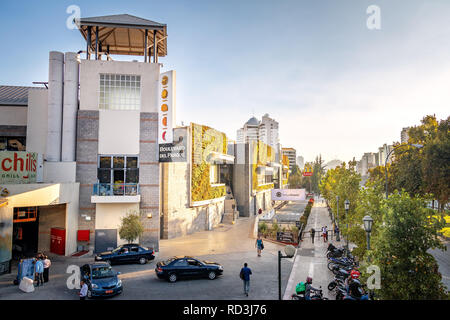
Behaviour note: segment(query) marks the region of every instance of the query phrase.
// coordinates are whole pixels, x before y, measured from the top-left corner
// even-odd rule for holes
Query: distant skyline
[[[167,24],[168,34],[168,56],[160,59],[163,64],[162,71],[177,70],[177,122],[204,124],[225,132],[232,140],[236,139],[236,131],[253,115],[260,119],[266,112],[280,124],[280,141],[284,147],[294,147],[308,162],[320,154],[325,161],[360,159],[364,152],[376,152],[382,144],[400,140],[401,128],[418,125],[425,115],[435,114],[439,120],[449,116],[450,104],[450,26],[448,19],[450,12],[450,0],[410,0],[406,1],[378,0],[305,1],[297,0],[155,1],[72,1],[59,0],[55,1],[2,1],[0,15],[0,36],[3,44],[0,53],[0,85],[32,85],[32,81],[48,81],[48,52],[53,50],[66,52],[84,50],[85,42],[78,30],[66,29],[66,8],[71,5],[79,5],[82,17],[126,13]],[[367,7],[375,4],[381,8],[381,30],[369,30],[366,25]],[[114,57],[118,60],[144,59],[141,57]]]

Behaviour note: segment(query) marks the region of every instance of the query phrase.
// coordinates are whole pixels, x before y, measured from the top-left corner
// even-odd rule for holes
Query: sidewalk
[[[295,292],[296,285],[301,281],[305,281],[308,276],[313,278],[312,286],[316,288],[322,287],[324,296],[332,300],[334,295],[328,295],[328,291],[327,287],[332,278],[332,273],[328,271],[326,254],[328,244],[332,243],[336,245],[335,239],[331,240],[331,231],[329,235],[328,243],[324,243],[323,239],[320,235],[322,226],[327,226],[329,230],[333,228],[326,205],[319,200],[314,205],[311,211],[305,231],[307,231],[304,236],[294,261],[294,265],[284,294],[283,300],[290,300],[291,295]],[[314,244],[312,243],[309,231],[312,227],[316,230]]]

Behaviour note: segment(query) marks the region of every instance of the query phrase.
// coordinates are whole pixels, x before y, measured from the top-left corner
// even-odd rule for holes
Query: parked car
[[[202,261],[192,257],[184,256],[176,256],[178,257],[173,257],[165,261],[158,262],[155,269],[157,277],[161,279],[165,279],[171,282],[175,282],[181,278],[199,278],[206,277],[212,280],[223,273],[223,266],[215,262],[206,261]]]
[[[153,260],[155,258],[153,249],[144,247],[137,244],[126,244],[121,246],[111,251],[103,252],[95,256],[95,261],[104,261],[113,264],[135,263],[146,264],[149,260]]]
[[[97,263],[83,265],[80,269],[82,279],[87,283],[88,289],[87,296],[88,298],[104,296],[111,296],[116,295],[122,293],[123,289],[122,282],[118,277],[120,273],[113,270],[109,264],[104,262],[95,262]]]

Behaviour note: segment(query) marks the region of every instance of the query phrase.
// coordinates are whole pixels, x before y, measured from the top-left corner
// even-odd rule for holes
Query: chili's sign
[[[38,153],[31,152],[17,151],[0,151],[0,183],[20,184],[23,183],[35,183],[37,179],[37,175],[39,168],[40,170]]]

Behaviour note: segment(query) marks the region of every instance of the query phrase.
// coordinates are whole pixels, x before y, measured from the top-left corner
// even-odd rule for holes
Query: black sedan
[[[95,256],[95,261],[104,261],[113,264],[138,263],[144,264],[151,260],[155,258],[153,249],[144,247],[137,244],[125,244],[111,251],[104,252],[99,254]]]
[[[155,269],[157,277],[161,279],[165,279],[171,282],[176,282],[180,278],[199,278],[206,277],[212,280],[223,273],[223,266],[217,263],[208,261],[201,261],[192,257],[182,256],[184,257],[174,257],[167,260],[158,262]]]

